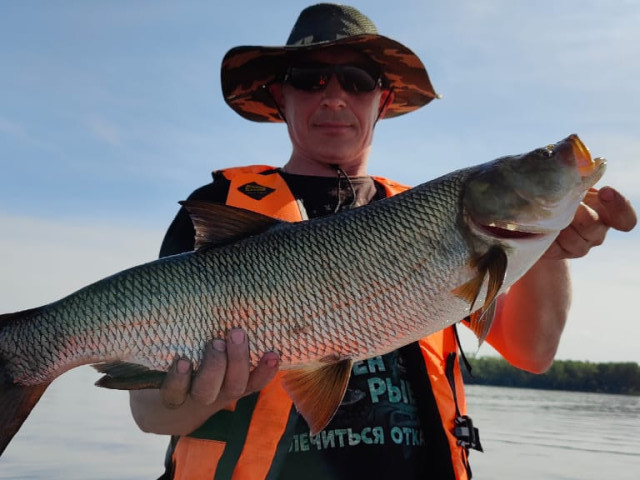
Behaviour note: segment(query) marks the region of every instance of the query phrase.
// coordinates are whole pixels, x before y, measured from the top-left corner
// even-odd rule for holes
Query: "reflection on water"
[[[640,397],[469,386],[467,391],[470,414],[479,428],[485,453],[472,452],[471,460],[475,478],[481,480],[597,480],[615,478],[619,480],[635,480],[640,477]],[[138,431],[129,414],[127,393],[104,390],[91,386],[99,376],[87,366],[70,372],[54,382],[14,440],[0,459],[0,479],[66,479],[70,480],[117,479],[155,479],[162,471],[166,437],[146,435]]]
[[[89,367],[82,367],[67,373],[54,382],[0,459],[0,479],[31,479],[35,480],[54,479],[76,480],[155,479],[161,474],[167,437],[144,434],[137,429],[129,413],[128,404],[128,393],[97,388],[92,385],[100,376]]]
[[[553,479],[573,479],[580,480],[614,478],[619,479],[638,479],[640,470],[640,397],[572,392],[513,389],[493,387],[468,386],[468,410],[480,430],[485,453],[472,452],[471,461],[475,477],[483,480],[513,478],[524,480]]]

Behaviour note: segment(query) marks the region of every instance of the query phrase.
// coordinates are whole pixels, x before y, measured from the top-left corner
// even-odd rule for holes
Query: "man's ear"
[[[393,89],[384,89],[381,94],[379,106],[379,114],[378,119],[383,119],[390,105],[393,103],[395,96]]]
[[[273,83],[268,86],[269,92],[279,111],[282,111],[284,107],[284,100],[282,92],[283,88],[281,83]]]

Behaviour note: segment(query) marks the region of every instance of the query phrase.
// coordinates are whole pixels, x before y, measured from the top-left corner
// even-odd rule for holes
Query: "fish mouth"
[[[577,135],[574,134],[568,137],[568,141],[570,145],[577,164],[578,172],[582,178],[589,175],[595,170],[596,163],[592,158],[588,149],[585,145],[579,138]]]
[[[606,160],[600,157],[592,158],[589,150],[576,134],[572,134],[565,139],[552,147],[555,153],[557,153],[568,163],[574,162],[579,176],[592,185],[596,183],[603,174],[606,164]]]
[[[473,221],[475,226],[482,231],[492,237],[502,239],[530,239],[545,235],[550,232],[541,230],[537,231],[527,230],[522,229],[522,227],[512,223],[503,223],[499,224],[495,222],[488,224],[483,224]]]

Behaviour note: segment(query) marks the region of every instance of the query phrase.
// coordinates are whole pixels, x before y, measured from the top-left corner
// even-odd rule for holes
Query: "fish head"
[[[592,159],[589,151],[577,135],[573,134],[559,142],[524,154],[499,158],[493,162],[479,166],[469,177],[463,197],[465,214],[474,231],[506,240],[511,240],[556,234],[571,222],[576,210],[586,193],[602,176],[606,167],[606,161],[601,158]]]

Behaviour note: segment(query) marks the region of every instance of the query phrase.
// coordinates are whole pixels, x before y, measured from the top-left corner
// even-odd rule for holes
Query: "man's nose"
[[[345,92],[337,78],[336,75],[332,75],[326,87],[322,92],[322,104],[328,108],[339,109],[344,107],[347,93]]]

